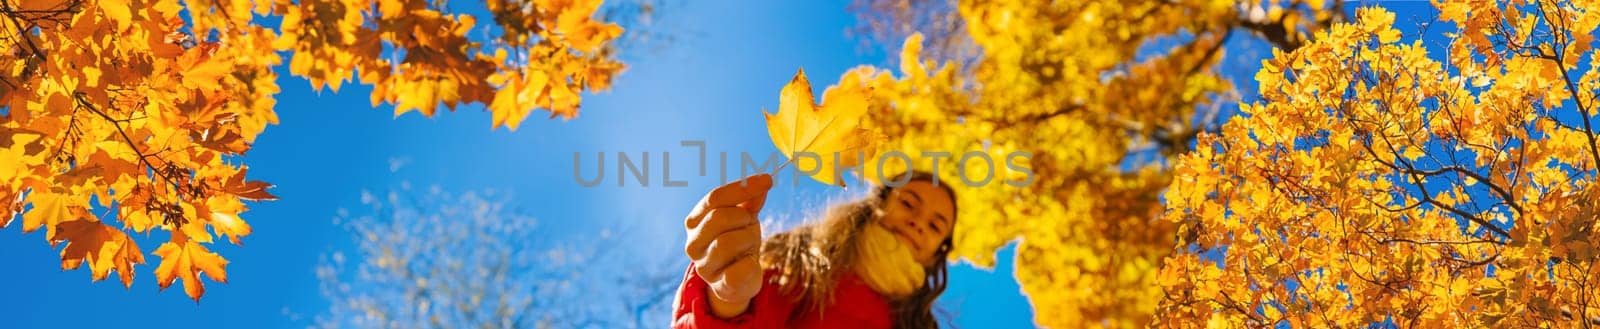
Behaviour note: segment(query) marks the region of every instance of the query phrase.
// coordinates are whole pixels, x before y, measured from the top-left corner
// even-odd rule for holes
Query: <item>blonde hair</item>
[[[820,311],[832,302],[833,293],[841,276],[851,270],[856,263],[862,228],[883,215],[884,205],[894,186],[878,185],[864,198],[832,206],[821,217],[820,221],[808,223],[764,240],[760,253],[762,265],[779,272],[773,279],[780,285],[783,294],[793,296],[801,303]],[[890,299],[896,328],[937,328],[938,324],[933,315],[933,303],[947,287],[947,256],[953,246],[953,227],[952,232],[941,244],[936,252],[934,263],[925,268],[926,282],[910,296]],[[934,176],[923,172],[908,172],[892,180],[899,182],[920,181],[933,182]],[[947,185],[939,184],[941,188],[955,200],[955,194]]]

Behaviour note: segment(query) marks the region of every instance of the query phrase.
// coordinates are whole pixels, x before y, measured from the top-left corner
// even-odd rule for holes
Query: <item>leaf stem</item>
[[[771,174],[775,175],[780,172],[790,164],[794,162],[795,162],[793,157],[789,157],[788,160],[782,163],[775,168],[771,173]]]

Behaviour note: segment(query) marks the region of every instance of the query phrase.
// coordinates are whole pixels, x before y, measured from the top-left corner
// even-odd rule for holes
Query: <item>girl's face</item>
[[[953,229],[954,207],[952,196],[941,187],[935,186],[929,181],[915,180],[891,190],[884,206],[884,213],[880,220],[880,225],[896,235],[914,251],[917,261],[925,266],[933,264],[938,250],[943,241],[950,236]]]

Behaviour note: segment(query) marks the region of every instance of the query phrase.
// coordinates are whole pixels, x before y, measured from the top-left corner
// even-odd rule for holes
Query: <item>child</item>
[[[772,184],[772,176],[761,174],[717,188],[706,195],[685,220],[688,237],[686,252],[692,261],[674,304],[674,328],[937,328],[931,305],[946,288],[947,255],[951,249],[956,212],[954,191],[925,172],[900,174],[893,182],[906,182],[897,186],[877,185],[865,198],[832,207],[822,219],[763,240],[757,215]]]

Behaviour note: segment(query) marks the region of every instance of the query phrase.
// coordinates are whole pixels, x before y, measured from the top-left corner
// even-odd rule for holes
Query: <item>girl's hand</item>
[[[686,218],[687,243],[685,251],[694,264],[698,276],[709,284],[712,310],[717,316],[726,318],[738,315],[745,311],[751,299],[758,294],[762,286],[763,272],[758,260],[762,237],[758,214],[764,203],[768,191],[773,185],[772,177],[767,174],[757,174],[712,190],[696,205]]]

